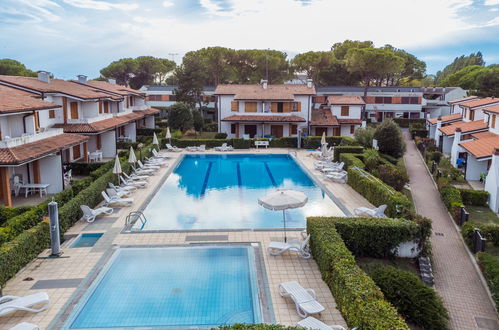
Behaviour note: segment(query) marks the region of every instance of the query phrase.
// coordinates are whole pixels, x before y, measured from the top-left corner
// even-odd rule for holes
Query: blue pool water
[[[95,244],[103,234],[104,233],[83,233],[70,245],[70,248],[72,248],[93,247]]]
[[[260,323],[261,319],[253,251],[249,246],[211,247],[131,248],[119,249],[112,258],[107,267],[90,288],[82,299],[69,319],[66,327],[70,329],[92,329],[138,327],[179,328],[199,327],[204,328],[218,327],[223,324],[246,323]]]
[[[186,155],[145,209],[144,214],[147,220],[145,224],[137,222],[133,229],[152,230],[200,229],[256,228],[283,228],[282,212],[269,211],[258,204],[257,199],[279,188],[301,190],[308,196],[309,202],[302,208],[286,211],[286,223],[288,227],[300,228],[305,227],[306,216],[343,215],[334,203],[311,179],[289,155],[261,155],[233,154],[231,155]]]

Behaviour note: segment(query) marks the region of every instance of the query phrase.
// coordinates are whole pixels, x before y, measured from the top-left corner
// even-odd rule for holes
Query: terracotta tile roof
[[[295,115],[284,116],[276,115],[232,115],[222,119],[222,121],[231,121],[254,122],[303,122],[307,121],[303,118]]]
[[[265,90],[260,84],[245,85],[237,84],[227,84],[225,85],[218,85],[215,91],[214,95],[235,95],[235,100],[293,100],[295,95],[315,95],[316,93],[314,87],[308,89],[307,85],[299,84],[268,85]]]
[[[120,100],[122,97],[115,96],[99,91],[92,87],[74,83],[74,82],[57,79],[50,79],[49,83],[44,82],[35,77],[12,76],[0,75],[0,83],[2,82],[25,88],[39,92],[50,93],[60,93],[83,99],[102,99],[106,98],[111,99]]]
[[[78,81],[74,81],[72,82],[76,83],[93,87],[97,89],[114,93],[119,95],[126,96],[132,94],[136,94],[134,95],[145,97],[145,93],[142,92],[128,87],[116,84],[113,84],[106,81],[101,81],[91,80],[84,83],[82,83]]]
[[[91,123],[71,124],[56,124],[52,127],[59,128],[63,128],[65,133],[83,133],[81,134],[89,133],[94,134],[104,132],[115,128],[139,119],[143,118],[145,114],[141,114],[136,112],[131,113],[126,115],[111,118]]]
[[[32,93],[9,87],[0,84],[0,113],[3,114],[19,112],[25,111],[40,110],[60,108],[61,106],[40,99],[38,95]]]
[[[351,118],[342,118],[344,119],[339,118],[338,120],[340,124],[357,124],[359,125],[363,122],[359,119]]]
[[[487,123],[482,120],[475,120],[477,121],[465,122],[463,121],[450,124],[450,125],[443,127],[440,128],[440,131],[444,134],[448,136],[454,135],[455,130],[459,127],[460,128],[461,128],[463,134],[469,132],[477,131],[482,130],[486,130],[488,127]]]
[[[444,116],[441,116],[441,119],[442,123],[446,123],[447,122],[460,120],[462,117],[462,115],[458,113],[454,114],[452,114]],[[432,124],[436,124],[438,119],[439,118],[431,118],[426,120]]]
[[[474,133],[470,135],[474,138],[477,139],[479,139],[488,138],[497,136],[497,134],[495,134],[489,131],[485,131],[485,132]]]
[[[4,148],[0,149],[0,164],[5,165],[19,165],[41,157],[79,144],[88,140],[89,138],[85,136],[74,134],[69,134],[63,133],[63,134],[33,142],[10,148]]]
[[[448,104],[452,104],[461,103],[467,101],[473,100],[478,98],[478,96],[469,96],[467,97],[458,99],[450,101],[448,101]]]
[[[481,99],[476,99],[466,102],[460,104],[460,106],[468,107],[471,108],[483,106],[490,104],[495,104],[495,103],[499,104],[499,98],[489,97]]]
[[[363,97],[357,96],[350,96],[335,95],[331,96],[327,96],[327,102],[328,104],[339,105],[364,105],[366,104],[362,98]]]
[[[487,107],[483,109],[483,111],[487,112],[496,113],[494,114],[499,114],[499,105],[494,105],[496,106]]]
[[[145,115],[146,116],[155,115],[161,112],[159,111],[161,110],[152,108],[148,108],[144,110],[134,110],[135,113],[140,113]]]
[[[470,153],[477,158],[481,158],[488,157],[492,156],[493,152],[494,152],[495,148],[499,148],[499,135],[495,135],[494,137],[483,138],[473,141],[466,142],[460,143],[460,146],[467,150]]]
[[[329,108],[322,108],[320,109],[316,109],[312,110],[312,116],[310,124],[312,126],[339,126],[339,123],[336,116],[334,116]]]

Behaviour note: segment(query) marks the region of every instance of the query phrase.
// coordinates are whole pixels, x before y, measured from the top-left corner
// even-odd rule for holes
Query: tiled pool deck
[[[44,258],[50,253],[47,249],[40,257],[29,264],[7,283],[3,290],[4,294],[22,296],[43,291],[47,292],[52,303],[49,309],[40,313],[19,312],[0,318],[0,329],[7,329],[23,321],[37,324],[43,329],[50,327],[55,329],[59,314],[71,300],[82,280],[86,278],[98,264],[105,253],[111,249],[113,245],[161,245],[224,242],[255,242],[261,244],[276,322],[285,325],[293,325],[300,319],[291,300],[280,297],[276,289],[278,284],[285,281],[296,280],[305,287],[315,289],[319,300],[327,309],[317,317],[327,324],[337,324],[346,326],[344,319],[336,307],[336,303],[327,285],[323,282],[317,265],[313,259],[305,260],[294,254],[285,254],[278,256],[271,256],[265,251],[271,240],[282,239],[283,233],[277,231],[187,232],[122,233],[128,213],[139,208],[163,181],[166,176],[170,173],[181,154],[172,152],[168,168],[162,168],[159,174],[151,178],[147,188],[138,190],[133,196],[135,200],[133,206],[118,209],[110,216],[98,218],[92,225],[81,220],[71,228],[67,234],[77,235],[83,232],[103,232],[104,234],[93,247],[77,248],[68,248],[72,241],[65,242],[62,247],[63,254],[61,258],[50,259]],[[347,185],[330,182],[315,174],[314,180],[334,194],[334,198],[342,204],[336,215],[352,212],[355,207],[364,206],[373,207]],[[314,174],[313,167],[314,160],[307,151],[298,151],[296,155],[299,162]],[[286,149],[250,150],[253,153],[296,153]],[[289,237],[298,237],[299,233],[295,231],[288,234]],[[33,289],[36,288],[41,286],[45,289]],[[62,280],[47,282],[45,280]],[[246,149],[243,153],[249,153]]]

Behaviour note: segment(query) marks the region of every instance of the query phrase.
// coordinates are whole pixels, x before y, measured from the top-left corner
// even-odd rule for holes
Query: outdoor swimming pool
[[[312,180],[300,167],[290,155],[284,154],[263,155],[247,154],[222,155],[186,155],[152,199],[143,212],[147,220],[145,223],[136,222],[132,229],[139,230],[226,229],[283,228],[282,212],[276,212],[265,209],[258,204],[257,199],[279,188],[302,190],[310,200],[303,208],[286,211],[286,226],[296,228],[304,228],[307,216],[336,215],[344,215],[338,207]]]
[[[256,276],[255,255],[252,246],[220,246],[137,248],[122,248],[117,250],[104,269],[84,295],[66,323],[65,329],[145,328],[211,328],[226,324],[263,322]]]

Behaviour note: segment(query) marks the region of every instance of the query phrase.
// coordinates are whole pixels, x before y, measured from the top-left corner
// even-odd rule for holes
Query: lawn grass
[[[469,220],[473,222],[487,224],[495,224],[499,225],[499,217],[491,210],[487,207],[481,206],[472,206],[466,205],[468,206],[464,206],[469,213]]]
[[[183,136],[182,139],[214,139],[217,132],[201,132],[195,136]]]
[[[356,257],[356,261],[359,267],[363,269],[367,269],[371,265],[381,264],[382,265],[389,265],[395,267],[399,269],[408,271],[418,275],[418,267],[416,263],[416,259],[404,258],[389,258],[385,259],[366,257]]]

